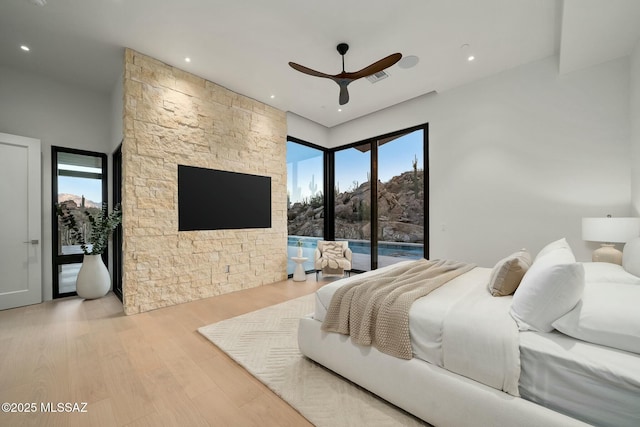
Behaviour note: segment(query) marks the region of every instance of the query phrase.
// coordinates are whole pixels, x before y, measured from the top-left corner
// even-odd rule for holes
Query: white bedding
[[[488,293],[486,288],[491,270],[486,268],[475,268],[470,271],[452,280],[414,303],[409,313],[409,321],[413,352],[415,357],[508,393],[517,396],[519,371],[518,335],[517,326],[508,313],[511,297],[495,298]],[[316,308],[314,319],[323,321],[335,290],[354,279],[344,279],[325,286],[316,292]],[[363,274],[374,275],[375,271]],[[376,270],[380,272],[392,267]]]
[[[443,319],[442,340],[443,368],[472,379],[499,390],[504,391],[514,396],[519,396],[518,384],[520,373],[519,334],[517,324],[510,315],[510,297],[493,297],[487,290],[486,281],[479,281],[474,289],[453,305],[446,313]]]
[[[522,372],[520,378],[520,393],[523,398],[543,405],[596,425],[621,427],[640,426],[640,358],[635,354],[576,340],[558,332],[545,333],[531,332],[521,332],[520,337],[520,348]]]
[[[444,316],[454,304],[474,289],[474,285],[477,285],[479,281],[487,280],[491,270],[484,268],[475,268],[469,272],[454,279],[445,285],[431,292],[428,298],[421,298],[414,303],[410,311],[410,334],[412,338],[413,352],[415,357],[443,367],[442,344],[442,329]],[[319,321],[323,321],[335,290],[351,281],[353,277],[337,281],[324,286],[316,292],[316,300],[314,318]],[[377,270],[367,272],[357,276],[373,275],[392,266],[388,266]],[[403,261],[407,263],[412,261]]]

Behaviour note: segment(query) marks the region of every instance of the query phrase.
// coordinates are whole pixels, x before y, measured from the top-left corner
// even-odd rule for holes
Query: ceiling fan
[[[317,71],[290,61],[289,65],[294,69],[303,73],[313,76],[331,79],[338,84],[340,88],[339,103],[341,106],[349,102],[349,95],[347,87],[350,83],[358,79],[375,74],[397,63],[402,57],[402,53],[394,53],[356,72],[346,72],[344,65],[344,56],[349,49],[349,45],[345,43],[341,43],[337,45],[337,50],[342,57],[342,72],[335,75],[331,75]]]

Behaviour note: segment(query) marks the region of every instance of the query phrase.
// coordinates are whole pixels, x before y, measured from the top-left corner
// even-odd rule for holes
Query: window
[[[428,173],[425,169],[427,154],[427,124],[378,137],[332,151],[333,166],[334,200],[333,217],[336,240],[348,240],[353,253],[353,270],[366,271],[405,260],[422,258],[429,254],[424,245],[428,238],[425,226],[428,222],[426,208],[428,185]]]
[[[292,274],[296,265],[290,258],[297,255],[298,247],[302,247],[302,256],[309,259],[303,264],[306,271],[313,270],[313,256],[318,241],[324,237],[325,206],[324,187],[324,168],[325,158],[324,151],[320,148],[296,139],[290,138],[287,142],[287,203],[288,225],[288,260],[287,273]]]
[[[52,147],[52,199],[53,273],[53,297],[56,298],[74,295],[76,291],[75,285],[77,276],[83,259],[83,253],[79,243],[69,232],[56,215],[56,204],[63,205],[72,212],[82,233],[86,235],[90,232],[90,225],[82,211],[86,210],[96,213],[100,211],[103,201],[107,201],[107,185],[106,168],[107,158],[105,154],[58,147]]]
[[[306,271],[313,270],[313,257],[317,239],[347,240],[353,253],[353,271],[366,271],[406,260],[428,257],[428,125],[425,124],[329,150],[290,137],[287,143],[288,235],[288,273],[292,275],[295,265],[290,258],[297,255],[297,243],[302,244],[303,254],[308,260],[304,265]]]
[[[420,129],[412,132],[389,138],[380,139],[376,141],[378,148],[377,219],[377,243],[378,266],[383,267],[403,260],[418,259],[424,257],[425,201],[424,141],[424,130]]]
[[[352,269],[365,271],[371,269],[371,144],[369,143],[337,151],[334,156],[335,166],[334,170],[335,196],[334,216],[335,220],[335,239],[340,240],[349,240],[349,246],[353,253]]]

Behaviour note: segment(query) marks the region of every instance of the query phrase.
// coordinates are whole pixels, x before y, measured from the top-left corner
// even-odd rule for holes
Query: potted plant
[[[62,204],[56,205],[56,211],[62,225],[68,229],[69,235],[69,240],[75,243],[79,243],[84,254],[84,258],[76,282],[76,291],[79,296],[86,299],[95,299],[106,295],[110,288],[110,278],[109,273],[101,257],[108,247],[108,240],[113,230],[121,223],[122,215],[119,204],[114,208],[112,212],[108,213],[107,202],[103,202],[101,210],[97,213],[92,213],[87,209],[81,210]],[[88,224],[79,224],[78,220],[83,217],[87,219]]]
[[[303,255],[303,242],[300,238],[297,242],[297,257],[302,257]]]

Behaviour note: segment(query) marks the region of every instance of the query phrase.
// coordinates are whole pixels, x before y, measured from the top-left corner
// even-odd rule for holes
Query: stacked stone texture
[[[123,201],[124,271],[123,290],[125,313],[132,314],[279,281],[286,278],[286,240],[287,236],[286,199],[286,116],[284,112],[233,92],[218,85],[127,48],[125,52],[123,171]],[[272,228],[260,229],[194,231],[178,231],[177,164],[272,177]],[[203,192],[216,190],[203,188]]]

